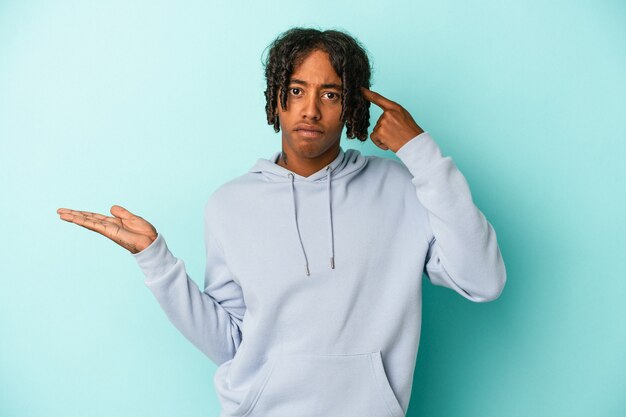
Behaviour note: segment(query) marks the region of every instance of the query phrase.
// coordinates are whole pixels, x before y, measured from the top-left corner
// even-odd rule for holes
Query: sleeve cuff
[[[441,151],[438,145],[433,139],[428,132],[423,132],[410,140],[396,151],[396,155],[407,167],[413,176],[415,176],[426,166],[430,164],[434,161],[442,157]]]
[[[141,251],[135,254],[131,253],[139,265],[147,280],[153,280],[158,278],[171,269],[175,264],[177,260],[169,250],[164,238],[161,234],[157,232],[157,238],[147,247]]]

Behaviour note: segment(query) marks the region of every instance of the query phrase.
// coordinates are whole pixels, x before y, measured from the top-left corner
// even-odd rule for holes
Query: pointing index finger
[[[389,110],[395,107],[396,103],[386,98],[380,94],[364,87],[360,87],[363,95],[365,99],[375,104],[384,110]]]

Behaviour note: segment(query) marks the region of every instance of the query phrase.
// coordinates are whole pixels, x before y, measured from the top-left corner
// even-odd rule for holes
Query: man
[[[61,218],[101,233],[131,251],[146,277],[145,281],[173,324],[194,344],[219,366],[213,379],[223,408],[221,417],[404,417],[409,403],[421,325],[421,279],[424,271],[433,284],[448,287],[471,301],[484,302],[498,298],[506,282],[506,272],[493,228],[473,203],[467,182],[450,157],[443,157],[438,146],[402,106],[369,89],[370,69],[366,53],[356,40],[343,32],[293,28],[274,40],[266,66],[268,123],[282,133],[282,150],[268,159],[260,158],[248,172],[222,185],[211,195],[205,207],[206,270],[204,292],[187,276],[184,264],[170,252],[162,235],[148,222],[117,205],[111,208],[112,217],[60,208]],[[348,137],[366,141],[370,101],[384,110],[369,137],[378,147],[394,151],[401,161],[360,154],[359,150],[340,148],[340,137],[345,126]]]

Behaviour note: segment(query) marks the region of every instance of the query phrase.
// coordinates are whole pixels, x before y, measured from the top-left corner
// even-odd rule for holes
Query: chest
[[[407,257],[416,259],[426,248],[420,207],[414,192],[406,189],[406,184],[389,184],[382,180],[361,184],[347,182],[332,184],[329,195],[326,183],[313,183],[297,182],[292,192],[290,183],[276,183],[265,189],[263,194],[243,198],[237,209],[227,214],[222,226],[225,237],[223,245],[229,268],[244,292],[255,293],[272,291],[277,294],[300,290],[309,286],[325,285],[325,281],[341,276],[348,288],[362,284],[362,280],[386,264],[404,262]],[[331,269],[331,256],[334,252],[335,269]],[[306,276],[305,267],[307,262],[310,275]]]

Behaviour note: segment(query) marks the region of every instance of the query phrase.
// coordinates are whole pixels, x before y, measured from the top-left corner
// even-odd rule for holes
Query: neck
[[[315,158],[297,158],[290,152],[286,153],[284,149],[275,163],[301,176],[306,177],[310,176],[331,163],[339,154],[340,148],[339,143],[322,154]]]

